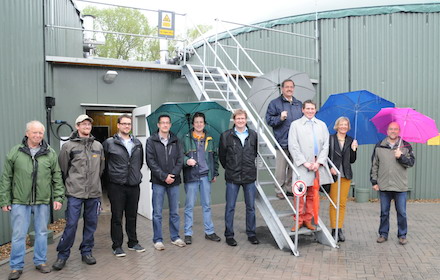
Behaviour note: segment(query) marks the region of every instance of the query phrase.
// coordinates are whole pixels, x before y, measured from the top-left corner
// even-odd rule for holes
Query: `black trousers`
[[[125,227],[128,239],[128,246],[131,247],[137,244],[138,242],[136,231],[136,226],[138,206],[140,191],[139,185],[132,186],[113,184],[115,183],[110,183],[107,185],[108,189],[108,195],[111,205],[112,218],[111,219],[111,236],[113,243],[112,248],[115,249],[122,246],[123,242],[122,220],[125,211]]]

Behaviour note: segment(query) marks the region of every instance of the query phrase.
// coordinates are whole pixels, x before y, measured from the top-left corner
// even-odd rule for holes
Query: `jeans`
[[[79,248],[81,252],[81,255],[91,255],[94,244],[94,234],[96,230],[98,222],[98,217],[100,210],[100,198],[94,198],[84,199],[67,196],[67,207],[65,213],[66,225],[62,236],[57,247],[58,255],[59,259],[67,260],[70,255],[70,250],[74,244],[77,227],[83,205],[84,205],[83,218],[84,225],[83,232],[83,239]]]
[[[13,204],[12,207],[10,216],[12,229],[12,239],[11,243],[12,245],[10,259],[10,266],[11,270],[22,270],[24,266],[24,260],[26,248],[26,235],[27,235],[30,223],[31,213],[34,213],[34,228],[35,232],[34,255],[33,259],[35,266],[46,263],[47,259],[46,257],[47,249],[47,226],[49,215],[49,204],[27,205]]]
[[[128,239],[128,247],[132,247],[138,243],[136,230],[138,206],[140,191],[139,185],[132,186],[120,185],[112,183],[107,184],[108,191],[108,195],[111,205],[111,210],[112,214],[111,221],[111,228],[112,248],[115,249],[121,247],[123,243],[123,238],[122,221],[125,211],[125,228]]]
[[[277,181],[281,186],[285,193],[286,192],[292,192],[292,179],[293,171],[282,154],[280,150],[276,149],[276,159],[275,176]],[[288,149],[283,149],[283,150],[289,158],[291,161],[292,159]],[[275,192],[277,193],[281,193],[280,189],[276,186],[275,187]]]
[[[179,229],[180,219],[178,211],[179,211],[179,185],[174,186],[170,187],[166,187],[158,184],[152,184],[153,194],[152,200],[153,208],[153,242],[155,243],[159,242],[163,242],[162,231],[162,213],[164,197],[166,192],[168,197],[169,209],[169,221],[170,237],[172,241],[179,239]]]
[[[406,202],[407,196],[407,192],[382,191],[380,191],[380,200],[381,210],[379,231],[379,235],[380,235],[386,238],[388,237],[389,227],[389,216],[391,200],[394,199],[397,214],[398,230],[397,238],[406,238],[407,230]]]
[[[208,179],[208,176],[205,176],[196,181],[185,183],[186,198],[185,205],[185,212],[184,210],[185,218],[184,231],[185,235],[192,236],[193,232],[192,230],[193,222],[193,211],[199,189],[200,189],[200,200],[203,212],[203,217],[205,233],[209,235],[210,234],[214,233],[214,227],[211,216],[210,197],[211,199],[211,184]]]
[[[255,182],[248,184],[239,185],[230,182],[226,182],[226,196],[225,219],[225,237],[230,238],[234,237],[233,222],[234,218],[236,201],[240,186],[243,186],[243,190],[244,194],[246,209],[246,234],[250,237],[255,236],[256,227],[255,208],[255,203],[256,189]]]

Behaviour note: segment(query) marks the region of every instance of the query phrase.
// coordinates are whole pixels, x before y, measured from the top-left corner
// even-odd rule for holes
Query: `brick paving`
[[[379,214],[379,204],[348,202],[345,229],[346,241],[336,250],[315,242],[312,236],[301,236],[299,247],[300,256],[296,257],[287,252],[279,250],[271,236],[261,217],[257,216],[257,235],[261,241],[261,245],[251,245],[246,239],[244,216],[244,203],[237,203],[235,224],[237,247],[229,247],[223,240],[224,223],[223,219],[224,205],[213,205],[213,217],[217,233],[223,238],[220,243],[205,240],[200,206],[195,208],[195,227],[192,245],[182,248],[178,248],[170,243],[168,225],[164,229],[164,241],[166,248],[162,253],[152,248],[152,226],[150,221],[140,216],[138,222],[138,237],[141,243],[147,250],[143,253],[128,251],[125,245],[126,257],[118,258],[112,255],[109,232],[110,213],[104,213],[100,216],[99,227],[95,235],[95,248],[93,252],[98,262],[95,266],[89,266],[82,263],[78,249],[80,243],[82,226],[79,226],[76,242],[66,266],[63,270],[44,275],[35,270],[32,264],[32,252],[26,255],[26,265],[21,279],[103,279],[107,280],[120,279],[175,279],[179,280],[212,279],[252,280],[257,279],[396,279],[440,279],[440,234],[439,230],[440,218],[440,204],[430,203],[408,203],[407,209],[409,230],[408,237],[409,243],[405,246],[398,245],[395,211],[391,211],[391,229],[388,241],[382,244],[376,243]],[[48,263],[52,264],[56,258],[56,242],[48,247]],[[323,200],[320,213],[324,221],[328,221],[327,202]],[[9,272],[9,263],[0,267],[2,278],[6,279]],[[164,221],[168,222],[168,214],[164,212]]]

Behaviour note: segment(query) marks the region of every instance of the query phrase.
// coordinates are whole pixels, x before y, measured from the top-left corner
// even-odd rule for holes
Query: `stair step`
[[[294,215],[293,211],[291,210],[286,210],[282,211],[278,211],[276,212],[278,217],[282,218],[283,217],[289,217]]]
[[[267,170],[266,166],[260,166],[262,167],[257,167],[259,171],[260,170]],[[275,166],[269,166],[268,168],[272,170],[276,169],[275,168]]]
[[[260,181],[258,182],[261,186],[274,185],[274,182],[272,181]]]
[[[268,154],[260,154],[261,157],[268,157],[274,159],[275,157],[276,156],[271,153]]]
[[[207,72],[195,72],[195,73],[197,77],[201,77],[205,76],[207,78],[211,78],[211,76],[214,78],[220,78],[224,77],[220,74],[216,73],[212,73],[208,74]]]
[[[316,232],[319,232],[323,230],[318,226],[316,226],[316,229],[314,231],[310,230],[307,228],[303,226],[298,231],[298,235],[302,235],[309,234]],[[290,236],[294,236],[295,234],[296,233],[291,231],[291,227],[285,227],[285,228],[287,232]],[[292,225],[293,227],[293,222]]]
[[[202,70],[206,69],[210,72],[212,73],[213,71],[216,72],[217,72],[217,67],[209,66],[203,67],[205,66],[199,65],[191,65],[194,71],[197,72],[204,71]]]

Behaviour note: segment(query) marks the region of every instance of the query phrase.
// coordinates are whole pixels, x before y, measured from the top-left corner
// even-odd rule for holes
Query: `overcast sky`
[[[428,3],[439,3],[440,1],[424,0],[274,0],[270,1],[266,0],[261,1],[249,0],[222,0],[218,1],[196,0],[164,0],[160,1],[144,0],[91,0],[97,2],[103,2],[149,9],[156,10],[166,10],[178,13],[188,14],[196,23],[211,24],[215,18],[242,23],[253,23],[275,18],[284,17],[297,14],[313,13],[317,11],[334,10],[354,7],[375,6],[401,4]],[[74,0],[77,6],[81,9],[85,6],[93,4]]]

